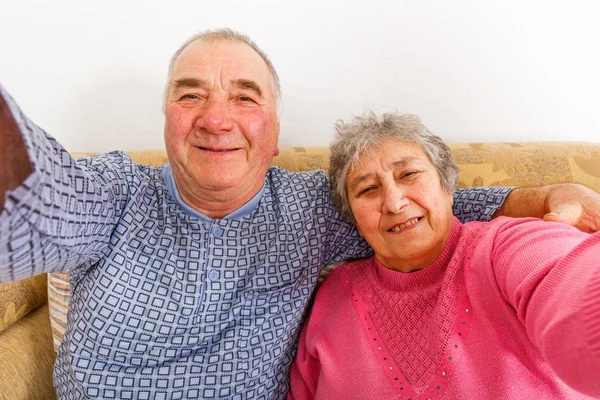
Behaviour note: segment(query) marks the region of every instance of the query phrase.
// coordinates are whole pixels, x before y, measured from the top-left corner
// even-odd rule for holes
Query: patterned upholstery
[[[454,157],[461,171],[459,187],[488,186],[537,186],[562,182],[577,182],[600,192],[600,143],[574,142],[531,142],[529,143],[482,143],[460,144],[451,145]]]
[[[26,315],[31,311],[42,305],[46,302],[47,290],[45,277],[39,274],[38,276],[5,284],[0,284],[0,332],[7,328],[22,317]]]

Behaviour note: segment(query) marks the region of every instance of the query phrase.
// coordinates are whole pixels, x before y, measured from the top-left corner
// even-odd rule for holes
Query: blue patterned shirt
[[[321,268],[346,258],[370,256],[371,250],[330,202],[329,184],[325,172],[294,173],[275,167],[268,170],[262,191],[241,209],[223,219],[209,219],[183,203],[173,186],[171,168],[135,164],[124,152],[114,152],[75,161],[51,136],[33,124],[1,88],[23,135],[35,170],[19,188],[9,192],[0,221],[0,282],[14,280],[45,272],[70,271],[72,292],[65,337],[59,349],[55,367],[55,386],[60,399],[100,398],[105,399],[186,399],[195,398],[252,399],[283,399],[288,389],[288,369],[295,353],[297,337]],[[511,189],[503,188],[457,191],[454,208],[462,220],[489,219]]]

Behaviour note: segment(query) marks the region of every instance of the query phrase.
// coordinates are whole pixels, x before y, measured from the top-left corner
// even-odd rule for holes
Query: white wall
[[[419,114],[427,126],[450,142],[485,141],[584,140],[600,142],[600,58],[599,51],[600,25],[596,20],[600,10],[597,0],[546,1],[520,0],[486,1],[467,0],[392,1],[375,0],[267,1],[138,1],[22,0],[3,3],[0,7],[0,80],[31,118],[54,135],[70,151],[103,151],[118,148],[127,150],[163,147],[161,99],[169,56],[188,36],[199,30],[228,26],[248,34],[270,55],[281,76],[284,99],[281,145],[327,145],[333,137],[333,123],[369,107],[382,111],[393,109]]]

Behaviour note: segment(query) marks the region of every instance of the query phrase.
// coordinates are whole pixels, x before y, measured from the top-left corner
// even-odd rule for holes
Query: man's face
[[[227,213],[239,208],[259,191],[263,184],[266,172],[273,158],[278,152],[279,125],[271,75],[265,62],[255,51],[245,44],[226,41],[209,42],[195,41],[185,48],[176,61],[169,81],[165,109],[165,144],[178,189],[184,201],[210,216],[223,217],[218,212],[211,216],[211,204],[216,204],[213,211],[222,208]],[[229,210],[225,203],[233,206]]]

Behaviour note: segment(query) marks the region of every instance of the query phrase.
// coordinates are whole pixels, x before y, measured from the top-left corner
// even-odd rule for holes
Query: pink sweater
[[[408,274],[388,270],[372,258],[349,263],[334,270],[318,290],[313,308],[300,336],[298,352],[291,369],[291,386],[288,399],[530,399],[558,399],[587,398],[579,392],[600,397],[600,234],[588,235],[561,224],[545,223],[539,220],[500,218],[489,223],[470,223],[463,225],[455,219],[450,237],[440,257],[428,268]]]

